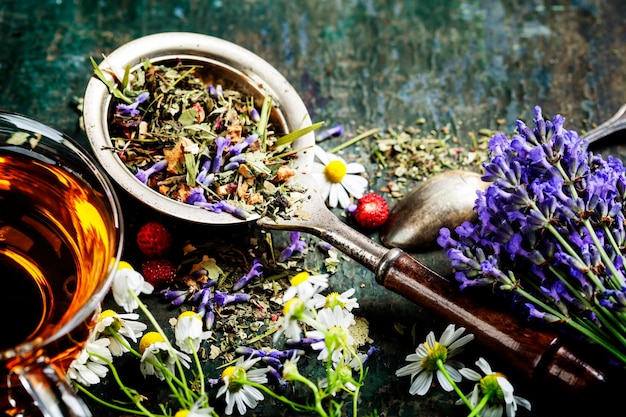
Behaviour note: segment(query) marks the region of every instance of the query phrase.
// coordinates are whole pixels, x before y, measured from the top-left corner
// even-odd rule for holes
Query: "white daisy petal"
[[[432,383],[433,376],[432,372],[424,372],[417,375],[410,388],[409,393],[413,395],[418,395],[422,396],[427,393]]]
[[[439,384],[444,391],[449,392],[453,390],[453,386],[451,384],[446,378],[444,374],[440,371],[437,371],[436,374],[437,380]]]
[[[362,164],[358,163],[347,163],[346,166],[346,170],[347,174],[355,174],[362,173],[366,172],[365,168]]]

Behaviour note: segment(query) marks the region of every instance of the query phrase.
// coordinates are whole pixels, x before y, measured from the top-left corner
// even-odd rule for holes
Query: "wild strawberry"
[[[136,239],[138,247],[142,254],[149,258],[163,257],[168,252],[172,245],[173,238],[169,230],[162,224],[158,222],[149,222],[141,227],[137,235]]]
[[[357,201],[356,207],[353,213],[353,217],[359,226],[365,229],[374,229],[383,225],[387,220],[389,213],[388,205],[384,198],[380,195],[375,193],[367,193]]]
[[[162,288],[172,283],[176,275],[176,265],[170,260],[163,258],[156,258],[154,259],[149,259],[143,262],[141,266],[141,271],[144,279],[156,288]]]

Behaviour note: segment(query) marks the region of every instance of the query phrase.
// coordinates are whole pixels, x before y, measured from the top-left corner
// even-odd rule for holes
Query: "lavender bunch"
[[[508,293],[516,306],[521,306],[529,318],[563,326],[577,336],[581,336],[605,349],[619,362],[626,365],[626,292],[624,256],[626,244],[624,201],[626,196],[626,172],[621,160],[610,156],[605,159],[588,151],[588,142],[578,137],[577,132],[564,129],[564,118],[558,114],[552,121],[543,119],[541,108],[535,107],[534,128],[529,127],[521,121],[517,121],[517,133],[510,138],[498,133],[489,141],[490,159],[484,165],[484,180],[492,183],[484,192],[478,192],[475,208],[478,214],[478,222],[461,224],[453,233],[448,229],[441,229],[438,242],[446,251],[461,287],[484,286],[497,288]]]

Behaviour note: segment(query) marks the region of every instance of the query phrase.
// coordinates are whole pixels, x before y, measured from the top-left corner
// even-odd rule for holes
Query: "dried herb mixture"
[[[246,95],[229,86],[206,84],[196,74],[197,66],[179,64],[171,66],[146,63],[129,75],[128,70],[121,84],[124,90],[115,89],[110,124],[110,134],[114,150],[138,179],[154,190],[177,201],[195,205],[216,212],[228,212],[243,219],[252,214],[284,214],[290,204],[288,180],[296,174],[288,164],[298,150],[291,149],[292,141],[308,131],[285,134],[270,117],[273,105],[271,97],[266,96],[261,109],[255,107],[254,97]],[[96,73],[104,80],[101,72],[96,68]]]

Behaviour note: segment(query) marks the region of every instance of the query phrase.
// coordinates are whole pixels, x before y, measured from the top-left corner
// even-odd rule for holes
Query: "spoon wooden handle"
[[[383,258],[376,273],[377,281],[389,289],[413,301],[450,322],[465,327],[474,334],[479,342],[499,355],[532,384],[546,388],[556,389],[573,394],[600,390],[605,384],[605,374],[581,357],[582,352],[574,352],[554,333],[531,328],[528,323],[511,314],[507,314],[474,297],[468,296],[460,292],[458,287],[399,249],[392,249]]]

